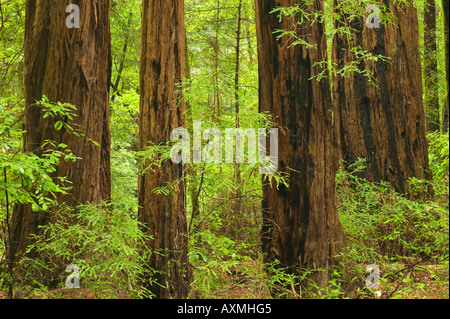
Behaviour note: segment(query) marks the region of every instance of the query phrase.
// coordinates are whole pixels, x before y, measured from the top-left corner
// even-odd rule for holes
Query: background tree
[[[317,21],[313,22],[313,14],[323,11],[323,1],[316,1],[310,6],[304,1],[289,0],[277,1],[257,0],[256,5],[256,22],[258,39],[260,98],[260,112],[270,112],[274,117],[276,124],[283,133],[279,139],[279,170],[289,174],[288,185],[280,185],[278,189],[267,184],[263,185],[263,220],[262,247],[268,263],[278,260],[282,267],[287,267],[289,273],[298,274],[298,269],[304,268],[309,270],[322,269],[309,277],[321,286],[326,286],[330,278],[330,269],[333,264],[333,257],[339,253],[344,241],[344,236],[337,213],[335,184],[336,156],[332,144],[331,94],[328,78],[324,78],[319,82],[310,79],[326,71],[326,65],[319,63],[326,60],[327,49],[323,23]],[[270,13],[279,6],[283,8],[297,8],[296,14],[283,15],[281,20],[277,14]],[[295,36],[283,36],[279,40],[274,32],[278,30],[286,30]],[[312,15],[302,16],[301,12],[306,12]],[[300,19],[304,19],[303,24],[299,25]]]
[[[80,12],[80,28],[67,28],[66,23],[66,3],[60,1],[42,0],[42,1],[26,1],[25,38],[24,52],[25,68],[25,119],[24,152],[32,152],[40,156],[49,146],[46,141],[54,141],[57,145],[66,144],[76,156],[82,158],[74,163],[70,161],[61,161],[53,177],[65,176],[72,188],[66,195],[58,195],[57,200],[59,204],[65,203],[73,207],[82,204],[90,203],[97,205],[110,198],[111,187],[110,168],[109,90],[111,71],[111,50],[109,24],[109,1],[91,0],[78,1]],[[37,232],[39,226],[47,223],[51,217],[48,212],[33,212],[31,205],[16,205],[12,221],[12,230],[11,255],[23,252],[30,243],[29,236]],[[75,120],[46,117],[44,107],[38,103],[45,95],[52,102],[71,103],[77,107]],[[72,134],[65,126],[59,130],[53,129],[59,120],[78,128],[83,134]]]
[[[141,71],[140,93],[141,92],[139,131],[139,149],[144,150],[148,147],[168,143],[172,130],[185,126],[185,102],[177,84],[183,80],[185,72],[185,45],[184,0],[161,1],[144,0],[142,10]],[[184,298],[188,296],[191,277],[188,255],[188,245],[186,211],[186,197],[185,168],[170,161],[165,161],[153,171],[146,168],[152,163],[147,158],[139,176],[139,221],[145,224],[147,234],[153,238],[148,244],[153,252],[152,256],[148,263],[149,268],[156,271],[155,278],[145,278],[144,286],[152,291],[157,298]],[[169,195],[155,191],[155,189],[172,185]]]
[[[257,103],[257,83],[258,79],[256,59],[256,37],[254,25],[254,16],[253,1],[247,0],[219,1],[214,0],[201,3],[194,1],[187,1],[187,32],[189,44],[190,70],[191,75],[186,87],[188,99],[191,103],[190,112],[195,120],[201,119],[203,128],[214,127],[224,132],[226,128],[233,128],[238,125],[243,128],[258,128],[260,124]],[[192,191],[190,196],[193,210],[197,212],[190,221],[193,231],[191,238],[195,241],[198,234],[206,231],[214,233],[216,237],[234,241],[236,246],[249,240],[253,243],[257,236],[251,230],[256,222],[260,225],[259,200],[261,183],[256,165],[245,165],[245,169],[239,170],[240,165],[195,164],[191,165],[195,173],[189,175],[189,187]],[[221,110],[219,117],[216,106],[218,98]],[[217,33],[217,14],[219,10],[220,14]],[[227,222],[217,223],[219,217]],[[203,206],[198,207],[199,199],[203,202]],[[217,80],[220,90],[217,96]],[[192,129],[192,121],[187,128]],[[199,36],[201,30],[205,36]],[[210,72],[217,68],[219,72]],[[215,50],[218,43],[219,51]]]
[[[352,31],[342,36],[335,36],[333,46],[333,62],[341,72],[334,77],[333,86],[335,121],[338,148],[342,158],[348,163],[354,163],[359,158],[365,158],[367,167],[363,174],[369,181],[389,181],[398,192],[407,193],[409,178],[430,179],[427,143],[425,134],[426,130],[425,116],[422,99],[422,82],[421,65],[418,40],[418,26],[417,11],[413,4],[395,4],[391,2],[385,7],[379,3],[382,12],[380,28],[368,28],[363,17],[350,19],[353,13],[347,4],[335,1],[335,10],[342,18],[336,20],[336,29],[347,25]],[[353,67],[352,72],[344,73],[349,66]]]
[[[2,97],[6,97],[11,93],[18,97],[23,98],[23,44],[24,30],[25,14],[24,10],[25,6],[25,0],[19,0],[13,3],[4,3],[0,4],[0,77],[0,93]]]
[[[213,127],[223,132],[228,128],[236,127],[256,129],[266,126],[267,115],[263,115],[258,112],[258,73],[256,37],[253,0],[206,0],[202,1],[188,0],[186,4],[186,21],[190,70],[185,81],[186,98],[189,102],[188,117],[192,117],[186,128],[192,130],[192,120],[201,120],[203,128]],[[252,164],[247,163],[247,146],[245,152],[245,164],[192,163],[188,178],[188,210],[190,249],[190,261],[194,267],[197,297],[212,298],[213,287],[222,287],[220,272],[232,273],[244,272],[247,266],[239,263],[240,260],[251,260],[258,259],[260,255],[260,229],[262,224],[261,207],[262,189],[258,163]],[[218,116],[217,105],[220,104],[220,116]],[[263,288],[261,295],[265,293]]]
[[[427,124],[427,132],[435,132],[440,130],[440,115],[438,81],[438,64],[437,49],[436,26],[436,5],[434,0],[425,0],[424,17],[424,87],[424,106],[426,110]]]
[[[443,133],[447,133],[449,128],[449,98],[448,87],[450,82],[449,79],[450,75],[449,66],[450,65],[449,56],[450,49],[449,44],[449,5],[449,1],[443,0],[442,4],[444,19],[443,18],[444,24],[444,31],[445,53],[445,70],[447,87],[446,90],[446,94],[442,114],[442,122],[441,127]]]

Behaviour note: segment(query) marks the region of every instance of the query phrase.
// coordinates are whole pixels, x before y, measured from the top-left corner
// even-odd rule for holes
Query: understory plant
[[[23,272],[21,286],[31,288],[26,292],[31,296],[37,293],[44,295],[50,289],[66,288],[66,282],[69,275],[66,271],[67,266],[74,265],[79,271],[80,288],[90,292],[97,298],[118,298],[151,297],[150,293],[142,289],[139,283],[141,277],[151,275],[151,271],[144,267],[144,260],[151,252],[145,249],[144,242],[149,239],[140,231],[139,222],[131,216],[128,211],[119,209],[120,205],[104,204],[100,206],[82,205],[74,209],[67,207],[61,207],[54,217],[54,221],[43,227],[40,236],[35,235],[33,244],[29,246],[27,253],[32,257],[23,257],[18,265],[18,271]]]

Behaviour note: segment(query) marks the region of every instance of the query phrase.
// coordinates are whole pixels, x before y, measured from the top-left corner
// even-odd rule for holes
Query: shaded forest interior
[[[86,0],[68,1],[0,0],[0,298],[148,298],[167,299],[276,298],[299,299],[449,298],[449,261],[448,0],[385,1],[353,0],[127,0]]]

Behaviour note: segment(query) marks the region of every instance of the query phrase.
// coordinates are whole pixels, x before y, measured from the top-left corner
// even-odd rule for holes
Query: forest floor
[[[389,266],[390,278],[383,278],[380,285],[381,296],[368,293],[363,294],[356,290],[346,292],[343,298],[358,299],[430,299],[449,299],[449,268],[442,265],[426,264],[397,263]],[[272,299],[270,287],[274,288],[286,298],[295,299],[331,299],[326,294],[318,297],[301,291],[293,286],[289,289],[274,285],[262,276],[249,274],[249,269],[257,269],[262,265],[257,265],[258,261],[249,261],[240,265],[246,268],[236,269],[231,273],[221,272],[221,276],[216,278],[218,285],[207,294],[195,294],[194,298],[207,299]],[[91,290],[80,288],[82,289],[58,289],[40,292],[33,295],[30,299],[96,299],[100,297]],[[127,293],[118,292],[115,298],[122,299],[131,299]],[[0,299],[8,299],[7,291],[0,291]],[[15,298],[25,297],[18,293]]]
[[[400,272],[395,279],[387,280],[382,280],[380,290],[382,294],[379,298],[374,293],[373,298],[388,299],[449,299],[449,269],[442,265],[437,265],[427,264],[413,267],[411,270],[407,268],[411,265],[397,263],[394,267],[398,268]],[[247,277],[242,274],[233,275],[231,274],[225,274],[221,280],[225,284],[222,288],[210,293],[209,298],[218,299],[267,299],[272,298],[270,292],[269,284],[258,277]],[[317,296],[312,296],[307,293],[302,293],[291,287],[290,291],[286,290],[286,297],[294,299],[304,299],[317,298]],[[355,290],[346,292],[345,298],[355,299],[370,298],[370,295],[363,296]],[[325,295],[320,299],[328,299],[327,295]],[[276,287],[279,291],[282,287]]]

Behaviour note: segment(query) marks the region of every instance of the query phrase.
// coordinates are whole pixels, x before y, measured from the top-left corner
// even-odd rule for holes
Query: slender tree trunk
[[[279,189],[266,184],[263,187],[263,211],[262,248],[268,263],[278,260],[292,273],[297,273],[300,268],[324,270],[313,274],[309,278],[322,286],[326,286],[330,277],[330,267],[336,260],[332,257],[340,252],[344,241],[344,234],[338,217],[335,186],[336,156],[332,143],[332,134],[331,93],[328,79],[324,78],[319,82],[310,79],[323,71],[322,64],[315,66],[316,62],[326,61],[326,40],[323,23],[316,23],[312,26],[305,24],[298,28],[299,17],[292,18],[284,17],[280,23],[278,15],[269,13],[278,6],[289,7],[306,2],[295,0],[256,0],[256,19],[259,57],[260,105],[260,112],[270,112],[283,133],[279,138],[279,170],[290,174],[288,187],[280,184]],[[286,36],[277,41],[276,30],[291,30],[297,26],[297,35],[317,47],[310,49],[303,45],[290,46],[293,40]],[[323,11],[323,1],[315,1],[313,5],[303,7],[309,12]]]
[[[186,187],[190,188],[191,212],[191,216],[189,225],[188,230],[188,235],[190,238],[193,222],[200,210],[199,203],[199,198],[202,186],[202,182],[200,182],[198,188],[194,187],[194,185]],[[186,40],[185,49],[185,87],[184,85],[185,92],[190,90],[191,86],[191,75],[190,66],[189,47],[185,29],[185,36]],[[192,106],[190,102],[189,95],[185,96],[186,114],[186,124],[189,130],[193,126],[193,113]],[[192,165],[188,165],[187,170],[187,175],[191,181],[197,181],[199,178],[199,168]],[[203,178],[200,180],[203,181]]]
[[[193,112],[191,102],[189,98],[189,97],[191,86],[191,69],[190,65],[189,46],[187,39],[187,32],[185,28],[185,40],[186,38],[185,47],[185,75],[184,79],[185,79],[184,91],[189,93],[186,97],[185,95],[186,118],[186,124],[188,128],[192,127],[193,125]]]
[[[112,101],[114,101],[116,97],[116,94],[119,95],[121,94],[118,91],[120,82],[122,78],[122,75],[125,63],[127,53],[128,49],[129,40],[131,32],[131,29],[133,14],[132,10],[130,13],[128,22],[127,27],[127,32],[124,41],[124,45],[122,51],[121,58],[116,79],[112,87],[113,90]]]
[[[236,45],[235,52],[236,56],[235,71],[234,85],[235,99],[235,115],[236,119],[235,124],[236,128],[240,128],[240,96],[239,92],[240,70],[241,35],[242,15],[242,0],[240,0],[238,6],[237,26],[236,37]],[[241,217],[242,203],[242,186],[241,169],[239,163],[235,163],[234,168],[234,172],[236,183],[236,190],[234,195],[236,199],[234,204],[234,208],[233,210],[235,223],[234,224],[234,230],[236,241],[238,237],[240,226],[239,221]]]
[[[71,183],[72,188],[67,195],[59,195],[58,202],[74,207],[80,204],[99,204],[111,197],[110,164],[109,91],[111,72],[111,44],[109,24],[110,0],[83,0],[77,1],[80,11],[80,28],[69,29],[66,25],[66,2],[51,0],[26,0],[26,10],[24,58],[25,62],[25,119],[24,151],[42,155],[41,146],[48,140],[66,144],[76,156],[83,158],[74,163],[62,160],[53,177],[66,177]],[[48,212],[32,212],[30,205],[17,205],[14,210],[12,222],[13,239],[11,245],[11,256],[23,252],[30,243],[29,235],[37,233],[39,226],[47,223],[52,215]],[[77,125],[86,135],[76,136],[64,130],[57,131],[53,128],[56,120],[49,117],[43,118],[43,107],[35,102],[41,100],[44,94],[53,102],[71,103],[77,107],[77,116],[71,126]],[[98,142],[101,146],[96,146],[92,141]]]
[[[449,9],[450,11],[449,4],[449,0],[442,0],[442,5],[444,18],[444,22],[445,52],[445,65],[447,89],[445,101],[443,107],[442,116],[442,120],[441,129],[443,133],[447,133],[449,129],[449,105],[450,105],[448,88],[450,84],[450,72],[449,68],[450,64],[449,57],[450,50],[449,43],[449,14],[450,16]]]
[[[360,44],[363,50],[373,54],[388,57],[390,61],[358,60],[359,72],[353,72],[345,76],[335,76],[333,86],[335,122],[339,152],[346,163],[353,163],[360,158],[365,158],[367,167],[362,175],[369,180],[377,182],[384,181],[390,182],[399,193],[407,193],[408,178],[430,179],[427,142],[425,134],[426,127],[422,96],[423,91],[418,36],[418,22],[416,8],[412,5],[400,5],[385,1],[388,11],[396,17],[396,25],[381,25],[379,29],[366,27],[363,19],[354,19],[349,26],[356,31],[344,38],[335,37],[333,45],[333,61],[340,69],[357,60],[352,52],[352,45]],[[362,72],[370,70],[373,77],[374,84]],[[335,1],[335,10],[340,10],[339,1]]]
[[[189,223],[188,228],[188,237],[190,238],[192,235],[194,221],[200,213],[200,195],[202,191],[203,183],[204,179],[205,171],[203,166],[193,165],[187,165],[187,176],[189,176],[188,180],[193,181],[187,188],[190,189],[191,210],[191,214]],[[191,75],[189,55],[189,46],[186,35],[185,56],[185,79],[186,81],[184,86],[185,92],[191,90]],[[191,102],[189,96],[185,96],[186,112],[186,124],[188,129],[193,127],[193,112]]]
[[[240,66],[241,36],[242,14],[242,0],[239,1],[238,10],[237,28],[236,35],[236,43],[235,52],[236,56],[235,71],[234,85],[235,99],[235,108],[236,124],[236,128],[240,128],[240,103],[239,98],[240,100],[239,94]]]
[[[215,29],[214,52],[214,82],[215,86],[214,99],[214,103],[218,119],[220,118],[221,114],[220,92],[219,81],[219,38],[220,14],[221,10],[220,5],[220,0],[217,0],[217,11],[215,19]]]
[[[182,96],[182,91],[175,85],[183,80],[185,73],[185,45],[184,0],[144,0],[142,14],[141,80],[140,85],[141,94],[140,111],[140,150],[144,149],[150,144],[158,145],[169,141],[172,130],[185,125],[185,102]],[[155,278],[144,278],[144,286],[152,291],[158,299],[183,298],[188,297],[191,276],[188,258],[188,250],[186,208],[185,166],[173,164],[169,159],[153,172],[149,170],[139,175],[139,219],[145,226],[145,232],[153,238],[148,244],[153,252],[147,266],[156,271]],[[158,187],[167,187],[168,183],[174,185],[174,193],[169,195],[158,195],[153,191]],[[157,280],[155,284],[151,279]],[[146,165],[150,164],[148,159]]]
[[[438,74],[437,51],[436,26],[436,11],[435,0],[427,0],[425,4],[424,19],[424,33],[425,51],[424,60],[425,68],[424,72],[425,88],[424,106],[426,111],[427,127],[427,132],[437,132],[440,128],[439,121],[440,123],[440,115],[438,87]]]

